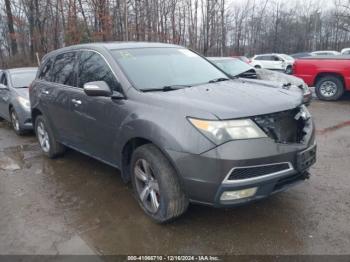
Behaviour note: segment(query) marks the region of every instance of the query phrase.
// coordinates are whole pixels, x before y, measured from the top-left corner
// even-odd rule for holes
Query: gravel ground
[[[0,254],[165,254],[350,254],[350,248],[350,112],[350,98],[346,97],[341,101],[331,103],[314,101],[310,107],[317,126],[318,158],[316,165],[311,170],[312,175],[311,179],[285,192],[246,206],[230,209],[218,209],[192,205],[186,214],[178,220],[168,225],[155,225],[142,212],[134,199],[129,186],[124,185],[119,175],[119,171],[70,149],[62,159],[50,160],[41,154],[35,138],[32,134],[24,137],[17,137],[4,121],[0,123]]]

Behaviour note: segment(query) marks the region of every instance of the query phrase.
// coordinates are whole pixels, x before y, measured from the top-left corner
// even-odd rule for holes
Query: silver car
[[[228,57],[209,57],[207,58],[232,78],[244,78],[261,80],[269,85],[273,84],[272,82],[278,83],[278,86],[285,88],[289,88],[293,85],[298,87],[302,91],[303,95],[303,101],[305,105],[309,105],[311,103],[312,95],[311,91],[304,81],[297,77],[283,73],[271,70],[259,68],[255,68],[249,64],[242,61],[236,58]],[[260,83],[263,84],[263,82]]]
[[[4,119],[12,123],[13,128],[17,135],[21,135],[32,129],[31,113],[30,108],[29,95],[28,88],[29,86],[35,78],[37,72],[37,68],[31,67],[26,68],[22,68],[10,69],[0,72],[0,120]]]

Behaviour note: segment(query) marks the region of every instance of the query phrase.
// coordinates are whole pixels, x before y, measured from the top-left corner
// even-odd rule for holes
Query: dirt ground
[[[233,209],[218,209],[192,205],[184,216],[169,225],[156,225],[144,215],[134,199],[129,185],[124,185],[117,170],[70,149],[62,159],[50,160],[42,155],[33,134],[18,138],[5,122],[0,122],[0,254],[188,254],[350,254],[350,100],[349,96],[341,101],[331,103],[314,101],[310,108],[317,126],[318,158],[316,165],[311,169],[311,179],[285,192],[256,203]]]

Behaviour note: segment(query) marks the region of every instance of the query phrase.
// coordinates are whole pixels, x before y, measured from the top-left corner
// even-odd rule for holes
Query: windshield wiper
[[[192,86],[190,85],[167,85],[169,86],[164,86],[160,88],[144,89],[139,89],[143,92],[152,92],[161,91],[165,92],[170,91],[177,90],[185,88],[188,88]]]
[[[225,81],[231,80],[228,78],[217,78],[212,80],[211,80],[207,83],[215,83]]]

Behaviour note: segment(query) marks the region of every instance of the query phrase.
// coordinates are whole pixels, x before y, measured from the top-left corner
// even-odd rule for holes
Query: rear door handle
[[[71,100],[74,105],[77,106],[81,105],[82,103],[82,101],[81,100],[73,99]]]

